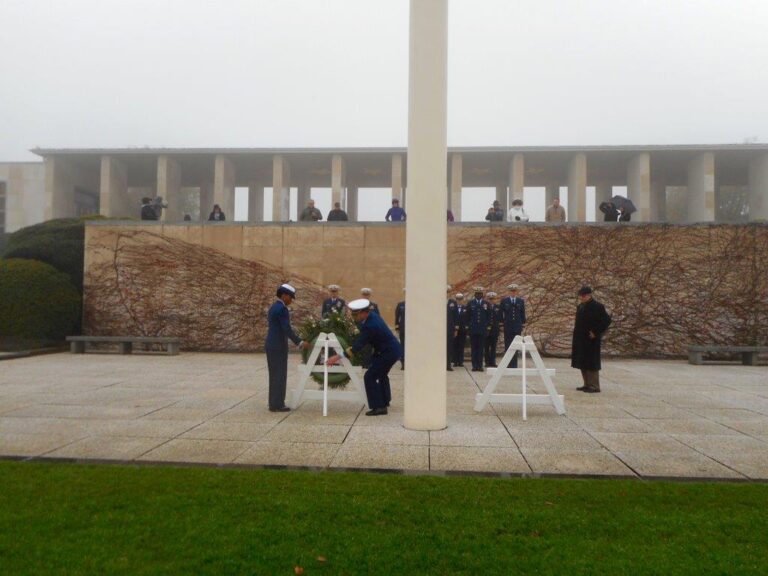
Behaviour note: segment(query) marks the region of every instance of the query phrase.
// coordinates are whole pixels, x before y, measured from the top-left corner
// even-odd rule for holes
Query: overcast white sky
[[[407,133],[408,0],[0,0],[0,161],[36,159],[27,150],[33,147],[157,147],[405,146]],[[720,143],[768,140],[768,0],[450,0],[449,145],[538,145]]]

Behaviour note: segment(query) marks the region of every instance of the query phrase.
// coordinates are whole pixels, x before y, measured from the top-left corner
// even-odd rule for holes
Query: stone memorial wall
[[[508,225],[458,224],[449,226],[449,282],[468,295],[476,283],[505,295],[508,283],[518,283],[527,302],[528,330],[544,354],[568,355],[578,286],[589,283],[615,320],[605,340],[606,354],[645,357],[683,356],[689,343],[768,345],[768,224],[728,225],[600,224],[570,225]],[[318,314],[329,283],[340,284],[345,300],[357,298],[361,287],[370,287],[386,321],[392,325],[395,304],[403,298],[405,259],[405,226],[400,224],[226,224],[204,225],[121,224],[93,222],[86,229],[84,332],[96,335],[165,335],[182,337],[184,350],[253,351],[262,349],[266,331],[266,312],[280,283],[288,281],[299,289],[292,320],[296,327],[311,314]]]

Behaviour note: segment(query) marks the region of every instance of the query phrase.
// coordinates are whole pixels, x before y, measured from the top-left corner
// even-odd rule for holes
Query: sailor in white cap
[[[518,296],[518,285],[514,283],[507,285],[509,292],[509,296],[503,299],[500,305],[504,330],[504,348],[506,352],[515,336],[522,334],[526,320],[524,299]],[[517,368],[517,351],[508,367]]]
[[[371,299],[372,290],[365,287],[361,289],[361,299],[365,299],[369,301],[371,311],[380,314],[378,305]]]
[[[296,291],[294,287],[286,283],[277,288],[276,295],[277,299],[268,312],[268,329],[265,346],[268,367],[269,381],[269,410],[273,412],[286,412],[290,410],[285,404],[288,352],[288,339],[304,348],[308,348],[310,343],[301,341],[292,328],[290,322],[290,312],[288,307],[296,297]]]
[[[346,302],[341,298],[339,296],[340,287],[336,284],[332,284],[328,286],[329,294],[330,292],[329,298],[323,301],[321,313],[323,318],[327,317],[332,312],[343,315]]]
[[[366,299],[357,299],[348,304],[351,313],[360,330],[359,334],[352,345],[344,352],[350,357],[361,352],[366,345],[370,345],[373,350],[369,367],[364,375],[365,386],[369,409],[366,415],[370,416],[385,415],[391,399],[391,389],[388,375],[391,368],[400,358],[402,353],[400,343],[386,324],[379,314],[373,314],[370,301]],[[338,354],[329,358],[327,362],[330,366],[339,362],[342,355]]]

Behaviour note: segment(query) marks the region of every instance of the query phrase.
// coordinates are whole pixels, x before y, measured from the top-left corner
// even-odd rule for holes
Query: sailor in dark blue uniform
[[[458,327],[454,338],[453,353],[453,363],[454,367],[463,367],[465,345],[466,345],[468,323],[469,319],[468,317],[467,308],[464,303],[464,295],[460,293],[455,294],[456,306],[456,321]]]
[[[454,341],[457,335],[459,326],[458,324],[457,305],[456,301],[450,295],[452,288],[449,284],[447,287],[447,320],[446,325],[447,347],[446,349],[447,371],[453,371],[452,365],[454,353]]]
[[[472,371],[483,371],[483,359],[485,351],[485,344],[488,333],[490,329],[490,311],[488,302],[483,298],[484,292],[484,288],[478,286],[474,288],[474,297],[467,306],[469,319],[469,329],[471,349],[472,365]]]
[[[502,321],[504,329],[505,353],[515,336],[522,334],[526,320],[524,300],[518,296],[518,284],[509,284],[508,288],[510,295],[502,300],[501,305]],[[516,352],[509,366],[513,368],[517,368],[517,352]]]
[[[405,338],[405,301],[402,301],[397,304],[395,311],[395,327],[398,333],[399,338],[402,350],[402,355],[400,360],[401,364],[401,370],[405,369],[404,368]]]
[[[328,286],[330,297],[323,301],[321,313],[323,318],[327,317],[332,312],[343,314],[346,303],[339,295],[340,287],[334,283]]]
[[[277,300],[270,308],[268,312],[268,329],[265,346],[268,367],[269,381],[269,410],[273,412],[286,412],[290,410],[285,404],[288,352],[288,339],[305,348],[309,347],[309,343],[301,341],[299,337],[295,334],[290,324],[290,312],[287,306],[295,300],[296,291],[290,284],[282,284],[276,291]]]
[[[345,352],[349,356],[359,353],[366,345],[370,345],[373,349],[370,366],[364,375],[364,379],[367,398],[370,410],[365,414],[369,416],[385,415],[391,399],[391,389],[388,375],[391,368],[399,359],[402,353],[400,344],[380,315],[372,312],[368,299],[360,299],[350,302],[348,306],[355,321],[358,325],[360,332],[354,342]],[[341,357],[340,353],[328,358],[327,363],[331,365],[338,363]]]
[[[496,351],[500,330],[501,312],[499,304],[496,301],[497,296],[496,292],[489,291],[485,296],[489,304],[490,316],[490,329],[486,340],[485,351],[485,362],[487,367],[496,367]]]
[[[370,303],[370,307],[371,311],[380,314],[379,308],[377,304],[371,298],[372,290],[369,288],[361,288],[361,299],[367,299]]]

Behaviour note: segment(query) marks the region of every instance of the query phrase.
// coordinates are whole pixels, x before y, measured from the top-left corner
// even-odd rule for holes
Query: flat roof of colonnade
[[[171,156],[180,164],[183,185],[192,185],[212,178],[216,156],[224,155],[233,163],[238,184],[259,183],[271,186],[273,171],[272,157],[284,156],[291,166],[291,182],[301,181],[312,186],[331,186],[331,157],[338,155],[344,159],[346,181],[360,187],[390,186],[392,177],[392,157],[398,155],[403,158],[402,182],[406,181],[407,147],[126,147],[120,148],[36,148],[30,151],[44,158],[53,157],[69,161],[89,170],[98,170],[101,156],[119,157],[129,171],[129,186],[155,180],[158,156]],[[662,178],[669,185],[686,185],[689,161],[700,153],[713,153],[718,183],[726,185],[747,185],[749,165],[754,158],[768,153],[768,144],[726,144],[542,146],[462,146],[448,147],[448,163],[455,154],[462,157],[462,187],[492,187],[505,184],[509,178],[511,160],[517,153],[525,157],[525,186],[542,186],[567,180],[569,163],[575,154],[585,154],[587,161],[587,179],[589,183],[605,182],[620,185],[627,181],[627,161],[637,154],[649,153],[652,178]]]

